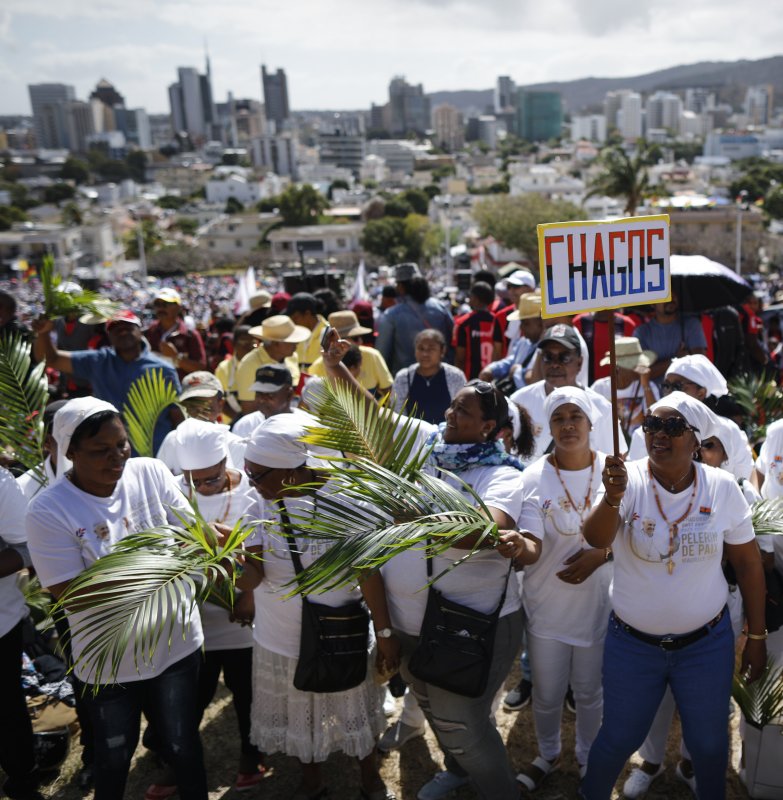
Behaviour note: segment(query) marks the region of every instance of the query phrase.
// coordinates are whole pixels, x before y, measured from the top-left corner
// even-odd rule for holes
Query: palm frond
[[[170,648],[175,636],[186,636],[189,625],[189,609],[206,600],[215,587],[222,584],[228,588],[226,597],[232,597],[238,559],[252,556],[244,550],[243,543],[257,522],[238,521],[223,542],[219,542],[211,526],[196,511],[193,519],[178,515],[184,527],[165,526],[136,533],[118,542],[111,553],[97,560],[72,581],[55,607],[88,612],[75,621],[73,614],[70,634],[87,640],[77,663],[90,674],[90,682],[97,686],[115,680],[123,656],[131,647],[135,668],[151,663],[155,652],[162,644]],[[172,613],[183,602],[181,614]]]
[[[25,602],[29,609],[33,621],[40,629],[44,630],[53,625],[51,618],[51,609],[54,603],[52,596],[44,590],[37,576],[32,577],[28,575],[20,580],[20,586]]]
[[[751,508],[753,529],[756,535],[768,535],[773,534],[778,535],[783,534],[783,498],[777,498],[773,499],[766,499],[758,501],[752,504]]]
[[[420,452],[414,452],[418,441],[416,420],[395,414],[388,406],[389,394],[378,403],[371,403],[344,384],[326,381],[315,402],[314,413],[321,425],[309,429],[304,441],[309,444],[330,450],[365,458],[400,474],[406,474],[418,468],[427,456],[425,448]]]
[[[98,292],[89,290],[73,291],[63,291],[60,287],[62,283],[62,277],[55,273],[54,257],[48,254],[43,258],[39,273],[44,299],[44,314],[51,319],[77,313],[90,312],[108,318],[115,312],[117,306]]]
[[[131,384],[122,412],[127,428],[131,444],[138,455],[148,457],[154,457],[153,437],[155,426],[161,414],[168,408],[177,403],[177,394],[173,385],[165,379],[162,369],[153,369],[145,372]]]
[[[729,382],[729,390],[734,399],[743,410],[743,422],[741,426],[746,432],[751,443],[757,443],[765,439],[767,425],[783,416],[783,390],[774,382],[762,376],[750,375],[742,375]]]
[[[305,513],[291,515],[292,525],[305,537],[332,540],[332,546],[301,573],[291,593],[318,593],[356,584],[364,571],[377,569],[403,550],[426,547],[429,541],[433,553],[440,553],[469,536],[475,537],[474,548],[466,552],[467,558],[489,539],[497,538],[498,530],[481,498],[466,484],[462,484],[463,491],[418,470],[404,477],[365,458],[332,460],[330,469],[331,493],[318,495],[317,514]]]
[[[783,714],[783,669],[774,669],[774,658],[770,658],[761,677],[752,683],[747,683],[739,673],[735,673],[733,680],[732,694],[740,709],[746,722],[757,728],[762,728]]]
[[[44,432],[43,425],[43,414],[48,397],[47,384],[44,374],[45,366],[43,362],[32,368],[31,345],[22,334],[14,333],[0,338],[0,445],[13,451],[14,457],[28,469],[32,469],[36,480],[43,485],[46,481],[43,465],[44,458],[43,447]]]

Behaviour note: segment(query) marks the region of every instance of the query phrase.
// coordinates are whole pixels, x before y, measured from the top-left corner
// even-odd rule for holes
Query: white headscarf
[[[515,441],[518,439],[522,432],[521,420],[519,407],[514,401],[508,400],[508,406],[509,418],[512,424],[512,436]]]
[[[62,475],[70,466],[70,462],[65,458],[70,447],[72,436],[81,423],[90,417],[105,411],[119,413],[117,409],[111,404],[91,396],[72,399],[56,412],[52,424],[52,434],[57,444],[58,453],[57,476]]]
[[[680,391],[674,391],[659,400],[650,407],[650,412],[663,408],[670,408],[681,414],[688,424],[696,430],[696,438],[701,441],[717,434],[716,415],[702,402]]]
[[[310,453],[305,443],[301,441],[305,434],[305,424],[299,414],[284,413],[272,416],[261,423],[254,431],[246,446],[245,457],[250,462],[273,469],[294,469],[307,463]]]
[[[749,480],[753,467],[753,461],[746,434],[731,420],[724,417],[716,416],[714,436],[721,442],[728,459],[720,467],[731,473],[735,478]]]
[[[546,419],[549,420],[554,412],[556,410],[563,405],[571,403],[577,406],[584,412],[591,424],[594,422],[595,410],[589,397],[583,389],[573,386],[565,386],[553,390],[546,398],[544,405],[544,411]]]
[[[176,430],[175,439],[177,458],[182,469],[187,471],[204,469],[215,466],[228,456],[226,441],[226,429],[217,424],[192,418],[188,418],[179,425]]]
[[[720,397],[728,394],[728,387],[725,378],[713,364],[702,353],[673,359],[665,374],[666,379],[671,375],[677,375],[691,381],[706,390],[708,396]]]

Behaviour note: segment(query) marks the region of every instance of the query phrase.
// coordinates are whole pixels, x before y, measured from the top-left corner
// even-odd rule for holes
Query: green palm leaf
[[[166,380],[162,369],[152,369],[145,372],[131,384],[122,412],[128,432],[129,439],[138,456],[154,457],[153,435],[156,423],[163,412],[171,406],[177,404],[177,393],[172,383]]]
[[[44,458],[43,447],[43,414],[48,397],[47,382],[44,375],[45,365],[42,361],[32,369],[31,346],[23,335],[15,333],[0,337],[0,445],[13,451],[14,457],[28,469],[32,469],[36,480],[43,485],[46,481],[43,465]]]
[[[162,644],[170,648],[175,636],[185,637],[189,626],[187,609],[206,601],[219,585],[227,588],[216,590],[230,606],[240,558],[253,557],[243,549],[243,542],[256,526],[256,522],[237,522],[223,542],[219,542],[211,527],[195,509],[193,519],[178,515],[184,527],[165,526],[136,533],[118,542],[111,553],[97,560],[72,581],[58,601],[56,608],[91,612],[72,624],[70,635],[84,637],[86,642],[77,663],[89,672],[95,687],[114,680],[124,654],[131,647],[136,668],[151,663],[155,652]],[[182,599],[184,604],[181,616],[171,613]]]
[[[732,380],[729,384],[729,389],[732,396],[742,409],[744,418],[741,426],[747,433],[751,443],[757,443],[763,441],[766,436],[767,425],[783,416],[783,391],[776,383],[762,376],[750,375],[742,375]]]
[[[116,310],[116,305],[98,292],[87,290],[82,290],[77,292],[65,291],[59,288],[62,283],[62,277],[55,273],[54,260],[51,255],[46,255],[43,259],[39,272],[44,298],[44,315],[51,319],[77,313],[90,312],[108,319]]]
[[[751,505],[753,529],[756,535],[783,534],[783,498],[759,500]]]
[[[761,729],[783,714],[783,669],[774,669],[774,658],[768,661],[764,672],[760,678],[749,684],[736,672],[733,681],[732,694],[740,709],[747,723]]]

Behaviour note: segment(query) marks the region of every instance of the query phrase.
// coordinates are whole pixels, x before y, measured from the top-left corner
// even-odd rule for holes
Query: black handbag
[[[366,679],[367,669],[370,615],[363,603],[356,601],[336,607],[312,602],[309,598],[302,596],[302,610],[299,655],[293,681],[294,687],[302,691],[318,693],[331,693],[345,691],[359,685]],[[280,513],[291,557],[297,577],[302,573],[303,567],[295,538],[286,511],[281,509]]]
[[[411,656],[408,667],[413,676],[429,684],[465,697],[479,698],[486,690],[490,668],[498,619],[505,600],[509,576],[512,566],[511,562],[499,603],[493,614],[485,614],[447,599],[433,586],[429,587],[427,603],[417,646]],[[432,579],[432,556],[427,556],[427,578]]]

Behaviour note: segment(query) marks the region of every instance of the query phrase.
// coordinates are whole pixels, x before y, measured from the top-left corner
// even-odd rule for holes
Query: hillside
[[[744,96],[745,87],[756,84],[774,84],[777,102],[783,100],[783,55],[754,61],[744,60],[732,62],[701,62],[694,64],[677,66],[637,76],[614,78],[589,77],[565,82],[547,82],[527,85],[523,88],[559,91],[563,97],[566,109],[572,112],[601,109],[606,92],[619,89],[630,89],[644,93],[668,89],[674,90],[689,87],[706,87],[715,89],[721,101],[738,105]],[[433,108],[440,103],[450,103],[466,113],[484,112],[493,102],[493,89],[477,90],[438,91],[429,94]],[[514,76],[520,86],[519,76]]]

